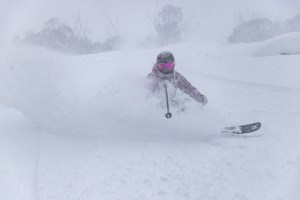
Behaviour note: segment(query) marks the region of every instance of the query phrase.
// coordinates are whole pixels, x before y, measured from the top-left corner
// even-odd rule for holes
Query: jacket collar
[[[167,74],[162,73],[156,66],[155,64],[152,69],[152,72],[157,76],[160,78],[164,79],[168,79],[173,78],[175,70],[174,69],[171,73]]]

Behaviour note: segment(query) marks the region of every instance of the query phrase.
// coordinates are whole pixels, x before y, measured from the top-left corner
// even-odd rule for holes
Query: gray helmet
[[[174,56],[171,52],[165,51],[160,53],[159,54],[157,57],[157,63],[166,63],[172,61],[170,62],[175,62],[175,60]]]

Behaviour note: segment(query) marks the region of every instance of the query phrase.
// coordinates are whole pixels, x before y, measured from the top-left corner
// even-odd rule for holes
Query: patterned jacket
[[[165,74],[160,71],[156,66],[154,66],[151,73],[149,73],[146,79],[146,81],[145,88],[149,90],[153,93],[159,92],[164,89],[163,85],[165,81],[170,83],[176,88],[180,89],[180,90],[188,95],[196,101],[200,103],[202,103],[205,101],[207,101],[205,96],[198,91],[183,75],[178,72],[174,70],[173,72],[169,74]]]

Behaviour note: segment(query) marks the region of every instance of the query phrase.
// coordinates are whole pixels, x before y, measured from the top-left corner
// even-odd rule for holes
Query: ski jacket
[[[205,97],[188,81],[187,80],[183,75],[178,72],[174,70],[173,72],[169,74],[165,74],[163,73],[154,65],[153,69],[152,67],[152,72],[147,75],[146,81],[145,88],[149,90],[153,93],[159,92],[164,89],[163,85],[166,81],[167,82],[171,83],[177,90],[177,88],[188,95],[196,101],[200,103],[202,103]]]

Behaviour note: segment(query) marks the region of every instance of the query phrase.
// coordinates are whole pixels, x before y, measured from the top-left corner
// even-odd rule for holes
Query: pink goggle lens
[[[160,63],[158,64],[158,68],[161,70],[173,70],[173,69],[175,65],[175,63],[173,62],[169,62],[165,63]]]

